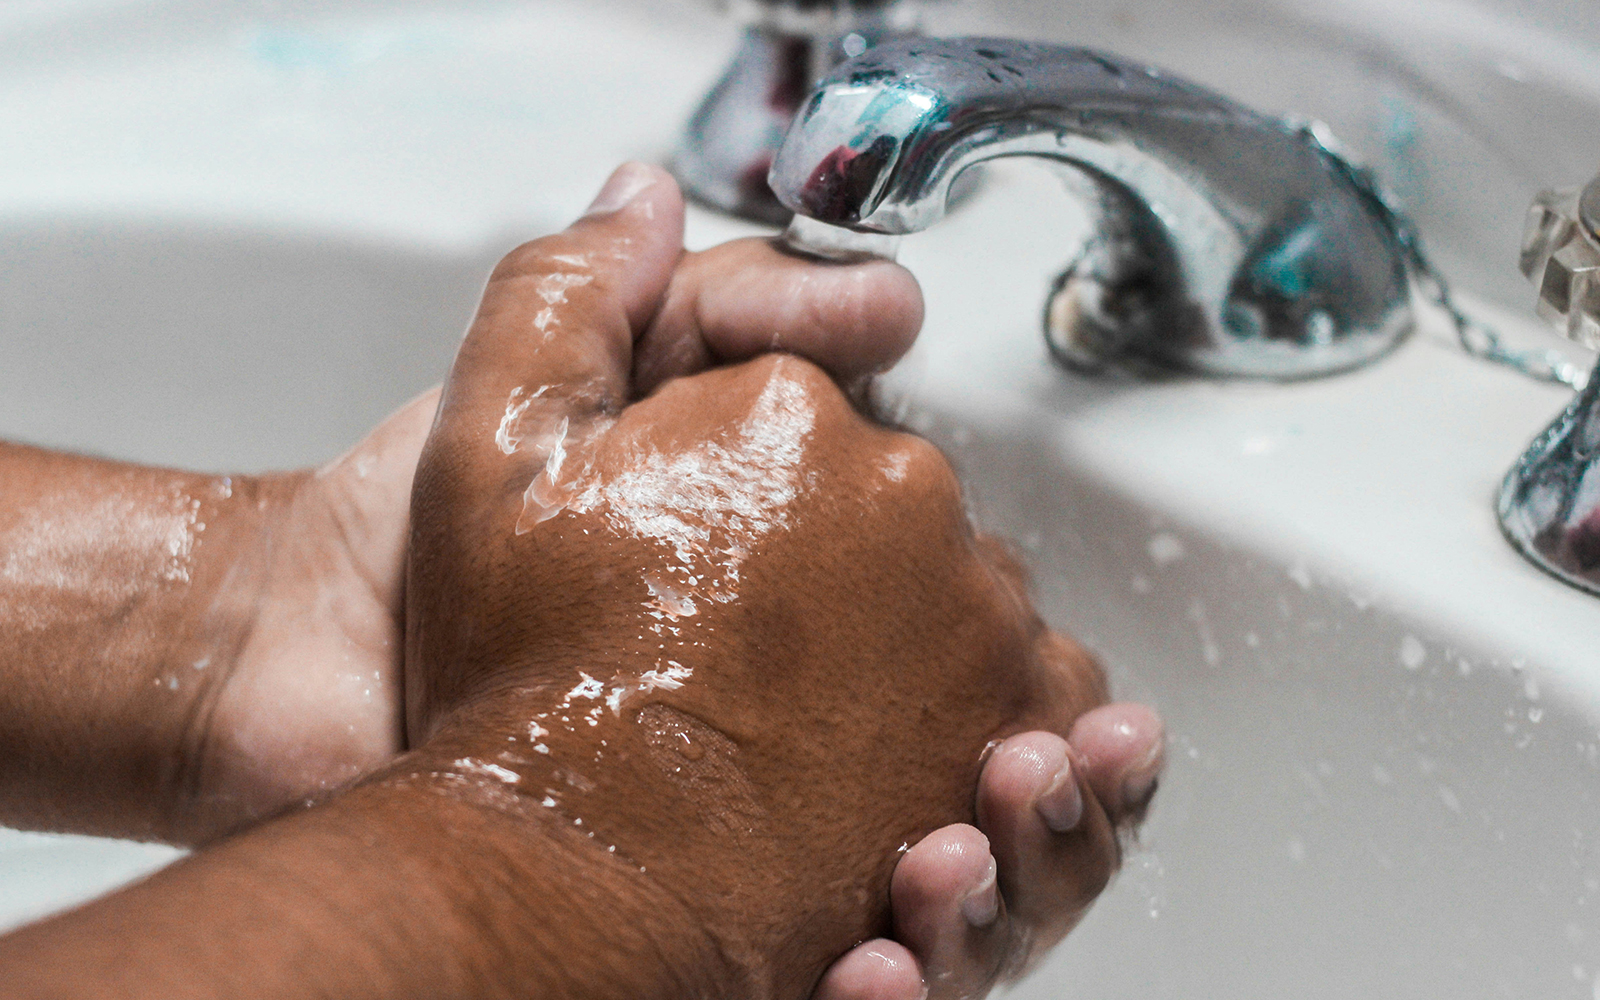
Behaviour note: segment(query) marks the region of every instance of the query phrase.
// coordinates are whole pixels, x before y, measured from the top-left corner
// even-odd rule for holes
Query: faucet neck
[[[991,38],[890,40],[835,69],[805,103],[774,163],[768,183],[787,208],[831,224],[896,236],[923,230],[943,217],[954,178],[976,163],[999,157],[1031,156],[1060,164],[1096,218],[1096,231],[1068,273],[1090,284],[1073,288],[1072,304],[1103,303],[1106,309],[1050,308],[1049,314],[1118,325],[1085,340],[1171,366],[1228,376],[1295,378],[1356,367],[1389,350],[1410,327],[1408,259],[1389,212],[1308,129],[1271,119],[1162,70],[1095,51]],[[1089,355],[1069,350],[1063,357],[1077,364]]]

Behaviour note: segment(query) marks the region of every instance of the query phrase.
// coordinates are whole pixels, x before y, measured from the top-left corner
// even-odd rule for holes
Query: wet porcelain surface
[[[1083,222],[1048,173],[1005,165],[949,220],[903,244],[901,257],[928,289],[928,332],[884,390],[897,415],[944,445],[967,476],[975,514],[1014,537],[1033,565],[1041,607],[1108,660],[1120,696],[1151,700],[1169,719],[1172,762],[1142,847],[1075,937],[1018,991],[1024,996],[1600,996],[1600,603],[1539,574],[1500,540],[1491,501],[1504,469],[1565,402],[1566,393],[1462,356],[1435,323],[1373,369],[1291,386],[1088,381],[1052,367],[1039,332],[1038,302]],[[32,6],[0,15],[0,402],[0,435],[145,461],[239,471],[325,461],[444,371],[488,271],[502,251],[575,215],[617,160],[665,157],[681,120],[723,63],[737,33],[696,3],[358,4],[333,17],[304,2],[228,13],[176,1]],[[1306,2],[1248,5],[1102,4],[1066,20],[1055,5],[948,4],[934,27],[1084,42],[1170,67],[1260,107],[1323,116],[1411,203],[1445,268],[1520,342],[1545,344],[1514,263],[1523,210],[1537,189],[1591,177],[1600,115],[1600,78],[1568,55],[1600,47],[1576,5],[1388,4]],[[16,922],[82,898],[173,856],[148,845],[0,834],[0,921]],[[761,230],[696,211],[689,222],[694,247]]]

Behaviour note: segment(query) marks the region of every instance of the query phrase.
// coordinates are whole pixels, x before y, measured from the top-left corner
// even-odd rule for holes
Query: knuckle
[[[490,283],[494,284],[515,279],[541,276],[553,273],[578,269],[587,270],[587,264],[592,254],[586,254],[582,239],[569,232],[561,232],[525,242],[504,255],[491,273]]]
[[[819,428],[832,423],[831,416],[850,407],[842,391],[827,373],[808,360],[790,354],[772,353],[738,364],[733,370],[733,383],[739,403],[754,416],[767,409],[779,413],[790,410],[809,412]]]
[[[526,275],[536,268],[544,259],[546,255],[545,245],[548,238],[523,243],[503,256],[491,273],[491,282],[501,281]]]
[[[938,447],[920,436],[896,432],[886,446],[881,463],[886,475],[896,489],[910,496],[938,501],[959,507],[961,503],[961,490],[958,478],[946,457]]]

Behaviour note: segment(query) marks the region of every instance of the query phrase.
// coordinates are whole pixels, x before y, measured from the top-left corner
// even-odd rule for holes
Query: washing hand
[[[1116,866],[1114,824],[1141,810],[1154,778],[1149,716],[1128,707],[1106,709],[1098,668],[1032,614],[1017,570],[996,545],[972,535],[949,467],[926,442],[866,422],[822,370],[781,354],[694,374],[710,357],[726,361],[773,345],[795,347],[832,326],[834,345],[884,324],[852,271],[810,269],[795,287],[778,277],[796,265],[761,243],[724,248],[725,260],[679,262],[681,201],[667,178],[638,168],[618,175],[595,209],[568,232],[521,248],[498,268],[459,357],[418,472],[407,599],[407,729],[432,775],[472,799],[589,837],[596,885],[615,867],[625,893],[634,874],[682,905],[653,914],[645,936],[673,942],[691,929],[731,964],[716,984],[734,993],[798,995],[831,956],[887,927],[893,853],[936,831],[893,876],[899,930],[940,995],[976,993],[1072,926]],[[822,982],[825,995],[860,995],[893,951],[882,946],[851,955]],[[983,748],[1004,738],[976,804],[997,840],[998,887],[977,831],[950,823],[972,815]],[[789,289],[831,280],[837,286],[801,310]],[[1077,723],[1088,763],[1059,739]],[[634,354],[673,345],[676,364]],[[764,292],[728,296],[729,275]],[[664,385],[641,400],[639,370]],[[895,988],[921,991],[908,975]]]
[[[26,690],[0,724],[12,750],[0,782],[0,809],[14,824],[205,841],[381,766],[400,750],[400,581],[412,471],[438,402],[431,393],[405,407],[347,455],[315,473],[229,480],[125,467],[0,445],[7,516],[0,527],[8,552],[69,561],[96,554],[108,565],[78,593],[56,588],[65,629],[38,629],[51,608],[0,593],[0,629],[20,658],[7,683]],[[1112,705],[1078,718],[1067,742],[1043,731],[1013,736],[990,756],[979,787],[977,813],[993,842],[964,823],[943,827],[909,849],[893,879],[896,942],[868,940],[832,967],[819,988],[820,997],[914,998],[927,980],[937,996],[976,993],[1067,928],[1110,871],[1105,860],[1043,824],[1075,813],[1072,794],[1044,795],[1048,786],[1088,787],[1116,823],[1137,816],[1159,765],[1159,725],[1145,709]],[[745,241],[679,259],[676,244],[682,203],[665,177],[634,172],[622,185],[646,183],[641,204],[661,213],[648,227],[644,263],[666,292],[633,347],[632,396],[670,379],[777,347],[814,360],[846,383],[888,364],[907,347],[920,319],[920,300],[908,275],[888,264],[823,269],[783,256],[761,241]],[[165,527],[148,539],[128,530],[124,552],[112,547],[95,512],[109,504],[120,510],[153,511],[190,532],[183,563],[168,564],[175,535]],[[155,565],[154,583],[104,579],[114,570]],[[993,921],[981,888],[995,872],[1001,892]],[[87,671],[84,685],[62,685],[60,674],[73,668]],[[504,419],[509,397],[498,401],[494,432]],[[91,494],[96,500],[79,511],[69,502]],[[120,599],[93,608],[102,591]],[[64,576],[45,564],[37,575]]]

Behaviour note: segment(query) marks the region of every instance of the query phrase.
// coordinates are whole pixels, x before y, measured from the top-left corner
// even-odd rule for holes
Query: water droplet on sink
[[[1185,558],[1186,548],[1180,539],[1170,533],[1162,532],[1152,536],[1147,545],[1147,552],[1152,561],[1159,566],[1164,567]]]
[[[1439,785],[1439,793],[1441,800],[1449,810],[1459,815],[1462,811],[1462,806],[1455,792],[1447,786]]]
[[[1221,660],[1221,651],[1210,623],[1204,603],[1197,598],[1190,603],[1188,610],[1188,616],[1196,625],[1201,644],[1203,659],[1208,666],[1215,667],[1219,665]]]
[[[1293,581],[1303,590],[1311,590],[1313,579],[1308,566],[1303,562],[1297,562],[1290,566],[1287,572],[1288,577]]]
[[[1416,671],[1426,662],[1427,653],[1424,645],[1417,637],[1407,634],[1402,640],[1399,653],[1400,662],[1407,670]]]

